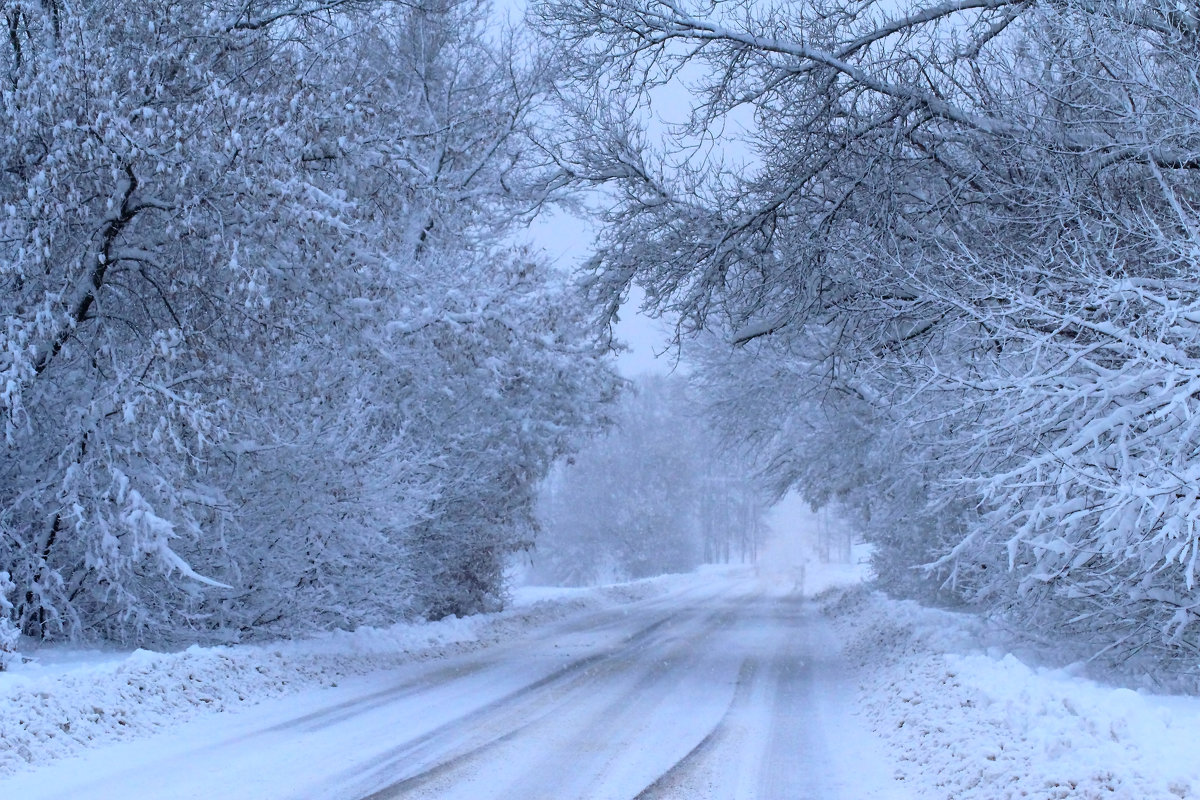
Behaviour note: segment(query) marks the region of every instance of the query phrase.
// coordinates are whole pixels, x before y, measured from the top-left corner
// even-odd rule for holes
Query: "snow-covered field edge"
[[[821,598],[823,611],[840,630],[846,656],[858,668],[860,712],[886,743],[897,765],[896,778],[908,785],[914,797],[962,800],[1055,799],[1158,800],[1200,797],[1200,759],[1196,758],[1195,743],[1200,740],[1200,698],[1157,695],[1103,684],[1080,676],[1080,669],[1031,666],[1010,653],[1000,638],[975,616],[927,608],[908,601],[896,601],[862,586],[831,591]]]
[[[259,644],[192,648],[171,654],[141,650],[123,654],[68,656],[64,663],[26,663],[0,675],[0,775],[10,774],[81,752],[86,748],[149,735],[204,713],[236,710],[269,699],[336,684],[340,679],[398,667],[412,661],[476,650],[509,640],[525,632],[577,613],[664,594],[687,578],[680,576],[591,589],[520,592],[512,608],[498,613],[319,634],[308,638]]]

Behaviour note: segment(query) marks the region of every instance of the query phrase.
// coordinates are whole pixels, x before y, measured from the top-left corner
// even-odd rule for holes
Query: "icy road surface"
[[[179,726],[169,734],[105,747],[0,782],[0,795],[28,800],[39,798],[346,798],[511,798],[515,800],[587,798],[765,798],[783,800],[856,800],[908,798],[876,740],[851,711],[852,690],[831,632],[814,607],[785,585],[771,585],[749,576],[714,575],[674,593],[563,619],[500,645],[466,655],[427,661],[262,704],[237,714],[216,714]]]

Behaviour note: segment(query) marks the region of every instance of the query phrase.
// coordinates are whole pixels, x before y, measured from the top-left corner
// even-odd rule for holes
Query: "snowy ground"
[[[831,626],[790,580],[761,579],[751,569],[715,570],[618,589],[568,593],[498,616],[268,648],[199,649],[170,656],[141,654],[99,666],[9,679],[3,734],[15,761],[83,751],[0,781],[0,797],[313,798],[696,798],[765,797],[882,800],[898,796],[877,739],[853,716],[853,686],[844,673]],[[237,713],[198,714],[200,706],[241,708]],[[429,657],[417,660],[401,652],[423,648]]]
[[[1200,793],[1200,700],[1157,696],[1095,684],[1067,670],[1031,667],[1005,652],[977,621],[861,591],[834,592],[813,603],[801,595],[859,579],[860,568],[808,566],[777,571],[715,570],[602,590],[523,590],[515,609],[498,615],[336,635],[266,647],[196,648],[178,654],[42,653],[39,662],[0,676],[0,786],[0,797],[445,798],[794,798],[865,800],[1049,798],[1187,798]]]
[[[0,673],[0,777],[115,741],[140,738],[174,728],[183,721],[213,711],[235,711],[266,700],[333,686],[348,678],[393,669],[409,663],[449,657],[493,645],[572,614],[631,601],[667,591],[662,579],[591,590],[547,589],[519,592],[512,610],[491,615],[319,635],[309,639],[270,644],[188,649],[180,653],[126,652],[50,647]]]
[[[859,674],[859,713],[886,742],[899,779],[911,787],[915,796],[932,800],[987,800],[1071,798],[1075,800],[1170,800],[1200,797],[1200,760],[1195,753],[1200,737],[1200,698],[1163,696],[1100,684],[1080,676],[1078,668],[1046,668],[1025,664],[999,643],[1004,639],[974,618],[889,599],[877,593],[861,590],[829,597],[823,609],[839,630],[845,657]]]

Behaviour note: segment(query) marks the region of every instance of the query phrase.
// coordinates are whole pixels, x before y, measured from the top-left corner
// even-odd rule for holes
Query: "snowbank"
[[[591,590],[531,590],[516,598],[513,609],[495,614],[324,634],[301,640],[258,645],[193,648],[172,654],[140,650],[130,653],[70,650],[0,673],[0,776],[79,752],[86,747],[131,737],[148,735],[205,712],[229,710],[304,690],[335,685],[340,678],[396,667],[408,661],[476,649],[513,638],[523,632],[578,612],[664,593],[689,578],[665,578]]]
[[[1165,800],[1200,797],[1200,762],[1194,747],[1200,739],[1200,698],[1167,697],[1103,685],[1079,676],[1075,670],[1031,667],[995,644],[998,640],[978,619],[893,600],[864,589],[854,589],[826,601],[825,610],[844,631],[847,655],[861,668],[861,711],[899,758],[899,774],[920,798],[966,800],[1050,799]]]

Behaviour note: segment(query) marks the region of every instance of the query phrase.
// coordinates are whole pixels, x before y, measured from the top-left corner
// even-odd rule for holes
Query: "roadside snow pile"
[[[1200,797],[1200,759],[1196,758],[1195,743],[1200,740],[1200,698],[1166,697],[1103,685],[1074,674],[1071,669],[1032,668],[1001,648],[984,646],[989,636],[979,619],[925,608],[861,589],[844,592],[824,607],[846,635],[846,654],[861,665],[862,713],[899,756],[901,777],[920,797],[965,800],[1051,799],[1168,800]]]
[[[473,650],[516,637],[523,632],[582,611],[661,594],[671,588],[671,581],[655,580],[564,594],[542,593],[538,601],[495,614],[325,634],[302,640],[266,644],[191,648],[179,653],[161,653],[139,650],[122,657],[108,656],[97,663],[76,664],[65,670],[32,663],[0,674],[0,776],[75,753],[87,747],[124,738],[146,736],[204,712],[226,710],[307,689],[336,685],[337,679],[392,668],[413,660]]]

